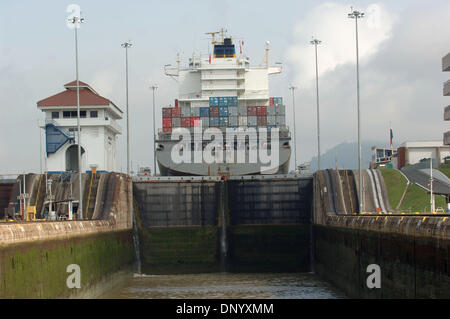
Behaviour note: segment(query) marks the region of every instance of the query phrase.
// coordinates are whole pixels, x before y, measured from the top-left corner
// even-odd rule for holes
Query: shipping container
[[[256,116],[257,114],[257,107],[255,106],[251,106],[247,107],[247,115],[250,116]]]
[[[201,117],[200,119],[202,123],[202,127],[209,127],[210,125],[210,118],[208,117]]]
[[[200,108],[198,107],[191,107],[191,117],[200,117]]]
[[[268,132],[269,131],[273,129],[278,127],[274,125],[268,125],[267,128]]]
[[[181,119],[178,117],[174,118],[173,116],[172,119],[172,126],[173,128],[180,127],[181,127]]]
[[[273,106],[269,106],[266,108],[266,112],[269,117],[269,115],[272,116],[276,115],[276,108]]]
[[[265,116],[258,116],[257,118],[257,122],[258,126],[266,126],[267,124],[267,117]]]
[[[200,117],[209,117],[210,112],[210,108],[208,107],[200,107]]]
[[[170,107],[163,107],[162,110],[162,114],[163,118],[171,118],[172,116],[172,108]]]
[[[285,115],[285,105],[280,104],[275,107],[276,111],[276,115]]]
[[[269,99],[269,106],[273,106],[274,104],[274,99],[275,98],[271,97]]]
[[[190,120],[190,126],[193,127],[199,126],[201,125],[200,122],[200,117],[191,117]]]
[[[172,127],[163,127],[163,131],[164,133],[168,133],[172,132]]]
[[[273,97],[273,104],[275,105],[279,105],[283,104],[283,100],[282,97]]]
[[[181,127],[190,127],[191,125],[191,120],[190,122],[191,118],[189,117],[182,117],[181,120]]]
[[[172,127],[172,118],[168,117],[170,118],[167,117],[165,118],[163,118],[163,127]]]
[[[219,106],[219,116],[222,117],[227,117],[228,115],[228,106]]]
[[[228,106],[228,98],[226,97],[218,97],[219,101],[218,99],[218,104],[219,108],[221,106]]]
[[[229,116],[228,121],[228,126],[233,127],[238,126],[238,117],[236,116]]]
[[[248,116],[247,118],[248,126],[250,127],[254,127],[258,125],[257,116]]]
[[[175,99],[175,107],[178,108],[178,99]]]
[[[213,117],[219,117],[219,107],[210,107],[210,115],[208,116]]]
[[[238,119],[238,125],[241,126],[246,126],[248,125],[247,116],[239,116]]]
[[[265,116],[267,115],[266,106],[257,106],[257,115],[260,116]]]
[[[219,101],[218,97],[210,97],[209,100],[209,106],[215,106],[213,107],[219,106]]]
[[[224,127],[228,126],[228,117],[219,117],[219,125],[220,127]]]
[[[212,117],[208,118],[210,119],[210,127],[218,127],[219,125],[219,117]]]
[[[268,115],[267,118],[267,125],[270,126],[276,125],[276,116],[272,115]]]
[[[238,115],[241,116],[247,116],[247,106],[238,106]]]
[[[177,107],[173,108],[172,108],[171,112],[172,114],[172,118],[177,117],[177,118],[181,117],[181,108]]]
[[[285,115],[277,115],[276,118],[276,125],[285,125],[286,121],[285,120]]]
[[[238,116],[238,107],[234,106],[229,106],[228,109],[228,115],[231,116]]]
[[[183,106],[182,108],[181,106],[181,117],[186,118],[191,116],[191,111],[190,107]]]
[[[238,104],[238,97],[236,96],[230,96],[232,97],[228,97],[228,106],[236,106],[237,108]]]

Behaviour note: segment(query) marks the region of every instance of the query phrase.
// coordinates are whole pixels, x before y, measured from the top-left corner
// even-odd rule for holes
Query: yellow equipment
[[[28,206],[26,216],[26,221],[35,221],[36,219],[36,206]]]

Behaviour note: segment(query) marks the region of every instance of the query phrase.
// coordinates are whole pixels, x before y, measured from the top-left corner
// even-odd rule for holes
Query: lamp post
[[[293,113],[294,131],[294,162],[295,160],[294,166],[294,170],[297,170],[297,154],[296,149],[297,151],[296,134],[296,126],[295,107],[295,89],[297,89],[297,87],[291,85],[289,88],[292,92],[293,106]]]
[[[83,219],[82,194],[82,184],[81,161],[81,141],[80,118],[80,106],[79,83],[78,60],[78,38],[77,31],[80,27],[83,22],[84,24],[84,18],[82,18],[80,12],[80,16],[75,16],[69,19],[69,23],[73,24],[73,27],[75,31],[75,49],[76,71],[76,76],[77,98],[77,127],[78,149],[78,164],[79,186],[79,193],[78,214],[79,218]]]
[[[132,45],[133,44],[129,41],[128,41],[120,45],[124,48],[125,48],[126,56],[126,106],[127,126],[127,173],[129,176],[130,172],[130,143],[129,124],[129,107],[128,100],[129,102],[128,93],[128,50]]]
[[[150,87],[153,91],[153,143],[153,153],[154,157],[153,166],[153,175],[156,175],[156,145],[155,124],[155,92],[158,88],[158,86],[159,85],[155,84],[154,85]]]
[[[357,113],[358,121],[357,119],[358,125],[358,159],[359,181],[359,192],[360,196],[359,207],[359,212],[362,213],[363,211],[363,204],[362,181],[362,169],[361,171],[362,161],[361,135],[360,132],[360,104],[359,81],[359,58],[358,35],[358,19],[363,18],[365,14],[352,8],[352,12],[348,14],[348,18],[355,19],[356,37],[356,60],[357,82]]]
[[[321,157],[320,148],[320,125],[319,104],[319,97],[318,76],[318,64],[317,51],[317,47],[321,42],[321,41],[317,39],[313,39],[310,43],[315,46],[315,51],[316,81],[316,95],[317,115],[317,129],[318,149],[318,153],[317,157],[318,169],[319,171],[321,169],[320,162],[320,155]]]

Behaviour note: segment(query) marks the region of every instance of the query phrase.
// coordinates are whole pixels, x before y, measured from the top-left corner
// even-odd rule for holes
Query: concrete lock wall
[[[127,276],[134,260],[132,221],[132,186],[131,179],[123,174],[109,173],[110,181],[105,187],[99,187],[98,196],[108,201],[104,206],[102,200],[97,200],[105,212],[95,220],[63,221],[5,222],[0,224],[0,298],[55,298],[78,297],[94,297],[119,280],[118,273],[122,273]],[[80,283],[80,288],[67,287],[67,278],[77,270],[66,268],[70,265],[79,265]],[[70,186],[61,184],[61,191]]]
[[[217,271],[223,269],[230,271],[306,271],[310,269],[310,258],[309,254],[312,187],[312,179],[286,178],[272,178],[274,179],[211,181],[164,181],[134,182],[135,205],[138,218],[142,267],[143,272],[152,273]]]
[[[396,216],[392,215],[378,216],[335,215],[325,213],[322,209],[327,206],[320,204],[320,179],[315,178],[314,215],[315,222],[313,230],[314,236],[314,264],[315,270],[320,276],[334,284],[345,292],[348,296],[358,298],[450,298],[450,227],[449,218],[445,216]],[[368,288],[367,279],[374,271],[368,271],[367,267],[374,264],[380,266],[380,288]]]

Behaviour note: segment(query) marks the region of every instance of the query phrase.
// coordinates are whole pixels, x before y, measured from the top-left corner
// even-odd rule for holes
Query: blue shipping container
[[[219,125],[219,117],[212,117],[208,118],[210,119],[210,127],[218,127]]]
[[[238,97],[236,96],[230,96],[232,97],[228,97],[228,106],[238,106]]]
[[[219,116],[222,117],[228,117],[228,107],[226,106],[219,106]]]
[[[226,97],[219,97],[218,100],[218,106],[228,106],[228,98]]]
[[[228,117],[220,117],[219,120],[219,126],[228,126]]]
[[[207,107],[200,107],[200,117],[209,117],[209,108]]]
[[[209,105],[212,106],[219,106],[219,101],[218,97],[210,97],[209,100]]]

